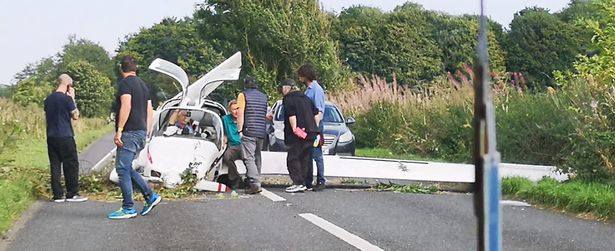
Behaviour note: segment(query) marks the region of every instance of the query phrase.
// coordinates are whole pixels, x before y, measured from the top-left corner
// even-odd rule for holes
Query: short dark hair
[[[303,65],[298,69],[297,74],[301,77],[303,77],[311,81],[316,80],[317,76],[313,66],[311,64],[307,63]]]
[[[123,73],[134,71],[135,73],[137,70],[137,63],[136,59],[133,56],[127,55],[121,59],[121,61],[120,66]]]
[[[280,86],[296,86],[296,84],[294,80],[292,79],[285,79],[281,82]]]
[[[249,76],[244,79],[244,87],[249,88],[253,88],[253,89],[257,88],[257,80],[253,77],[252,77]]]

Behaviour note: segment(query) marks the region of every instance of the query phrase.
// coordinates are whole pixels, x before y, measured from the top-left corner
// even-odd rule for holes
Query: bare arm
[[[153,120],[153,115],[154,111],[153,110],[153,106],[151,100],[148,100],[147,115],[147,135],[149,136],[151,132],[152,128]]]
[[[319,113],[314,116],[316,123],[316,124],[318,128],[320,122],[321,122],[323,115],[323,113],[321,112],[317,112]]]
[[[244,108],[238,108],[237,125],[239,131],[242,132],[244,123]]]
[[[74,104],[75,102],[75,109],[70,112],[71,114],[71,118],[74,120],[78,120],[80,116],[80,114],[78,108],[76,107],[75,96],[75,89],[69,87],[68,92],[67,90],[67,95],[70,96],[73,102]]]
[[[294,131],[297,127],[297,120],[296,116],[290,116],[289,118],[289,122],[291,126],[292,131]]]
[[[123,129],[128,119],[131,109],[131,95],[129,94],[124,94],[120,96],[120,108],[118,122],[118,126],[114,139],[114,143],[115,143],[117,147],[123,147],[123,143],[121,139]]]
[[[77,108],[72,111],[71,112],[71,118],[74,120],[78,120],[80,117],[80,113],[78,109]]]

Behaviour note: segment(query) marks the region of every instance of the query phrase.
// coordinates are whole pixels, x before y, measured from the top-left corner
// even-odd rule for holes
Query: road
[[[149,215],[128,220],[112,221],[105,218],[105,214],[118,208],[120,202],[89,202],[78,204],[42,202],[32,216],[8,243],[8,250],[242,250],[357,250],[359,246],[366,250],[476,250],[476,225],[472,210],[472,196],[465,194],[444,194],[428,195],[341,189],[329,189],[322,192],[308,192],[300,194],[286,194],[280,189],[269,189],[285,201],[275,201],[262,195],[232,197],[228,194],[222,199],[212,195],[193,201],[165,201]],[[567,215],[529,207],[503,206],[503,250],[613,250],[615,246],[615,225],[578,219]]]

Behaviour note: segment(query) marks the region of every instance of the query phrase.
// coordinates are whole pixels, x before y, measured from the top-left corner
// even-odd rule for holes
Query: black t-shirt
[[[314,116],[318,114],[318,110],[310,99],[301,92],[295,91],[288,94],[283,98],[284,120],[284,135],[286,144],[290,144],[298,142],[302,140],[294,134],[290,125],[289,118],[292,116],[296,116],[297,120],[297,127],[305,129],[308,135],[307,140],[314,140],[319,131],[315,121]]]
[[[73,137],[74,133],[71,122],[71,112],[76,109],[75,103],[71,97],[61,92],[54,92],[46,97],[44,101],[44,107],[47,126],[47,137]]]
[[[116,98],[116,122],[115,126],[117,131],[119,120],[119,115],[121,106],[120,97],[125,94],[131,95],[131,108],[128,119],[123,128],[124,131],[128,131],[147,130],[147,113],[148,101],[150,100],[149,93],[149,89],[143,80],[135,76],[130,76],[120,80],[118,88],[118,94]]]

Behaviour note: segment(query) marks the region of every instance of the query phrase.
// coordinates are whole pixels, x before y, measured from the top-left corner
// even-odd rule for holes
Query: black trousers
[[[51,182],[52,193],[54,199],[62,198],[64,195],[64,191],[61,183],[62,169],[64,173],[66,188],[66,197],[69,198],[79,194],[79,186],[78,182],[79,176],[79,165],[76,144],[73,137],[48,137],[47,139],[49,162],[50,160]]]
[[[309,163],[311,160],[310,150],[312,146],[312,142],[306,141],[300,141],[288,145],[287,156],[287,166],[289,173],[291,179],[294,185],[303,185],[305,182]]]

